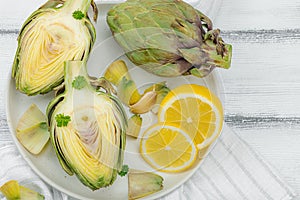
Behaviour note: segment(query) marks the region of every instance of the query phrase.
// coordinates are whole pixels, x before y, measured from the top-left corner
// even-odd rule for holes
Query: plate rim
[[[4,104],[7,122],[10,134],[12,135],[12,140],[14,144],[17,148],[19,152],[28,165],[33,171],[35,173],[46,183],[57,190],[64,193],[69,196],[82,200],[95,200],[95,199],[79,195],[67,189],[66,189],[50,179],[40,171],[38,167],[36,167],[29,157],[26,154],[26,150],[22,146],[16,136],[16,133],[13,127],[11,113],[10,109],[11,89],[14,88],[12,84],[14,84],[14,79],[12,76],[12,64],[6,81],[6,90],[4,98]],[[162,197],[167,195],[174,191],[183,185],[187,181],[191,178],[200,167],[219,139],[221,134],[223,134],[224,126],[225,124],[223,119],[223,125],[220,133],[217,139],[212,143],[204,157],[196,166],[192,168],[188,174],[182,180],[177,183],[172,187],[164,191],[159,192],[143,198],[140,200],[154,199]],[[225,96],[225,92],[222,75],[218,70],[213,70],[209,76],[213,76],[216,81],[215,82],[219,92],[217,95],[220,99],[222,103],[224,110]],[[94,0],[98,4],[114,4],[123,2],[126,0],[112,0],[108,1]],[[104,41],[102,41],[97,45],[101,45]],[[53,148],[50,140],[49,142],[52,148]]]

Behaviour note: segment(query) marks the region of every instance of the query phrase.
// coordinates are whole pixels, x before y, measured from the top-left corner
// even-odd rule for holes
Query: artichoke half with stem
[[[90,83],[95,81],[88,76],[85,62],[81,61],[66,61],[65,66],[64,83],[65,87],[64,91],[51,101],[47,108],[47,115],[50,128],[50,135],[51,141],[59,161],[64,170],[70,175],[75,174],[83,184],[94,190],[111,185],[116,178],[118,171],[122,168],[126,138],[127,117],[121,103],[115,97],[108,93],[109,90],[105,88],[96,88]]]
[[[50,91],[57,86],[63,81],[64,69],[64,61],[69,60],[86,60],[96,39],[96,31],[87,14],[89,6],[92,5],[94,12],[94,20],[97,20],[97,8],[93,0],[48,0],[46,3],[30,15],[21,28],[18,38],[18,46],[13,64],[12,73],[12,77],[15,78],[16,85],[16,89],[28,95],[44,94]]]
[[[128,57],[133,63],[149,72],[159,76],[170,77],[193,74],[198,77],[203,77],[208,75],[213,69],[217,67],[226,69],[230,67],[232,50],[231,45],[224,42],[220,36],[220,29],[213,30],[212,23],[210,19],[198,10],[181,0],[127,0],[126,2],[113,6],[109,11],[107,15],[107,22],[115,39],[123,49]]]

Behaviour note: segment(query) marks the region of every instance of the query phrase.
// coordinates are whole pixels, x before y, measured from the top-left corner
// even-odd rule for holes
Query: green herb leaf
[[[84,77],[82,76],[78,76],[74,79],[76,80],[73,80],[72,85],[72,87],[79,90],[83,88],[87,85],[87,83]]]
[[[59,114],[55,116],[55,119],[57,123],[57,127],[63,127],[67,126],[70,121],[71,121],[71,117],[70,116],[66,116],[63,114]]]
[[[75,19],[80,20],[85,17],[84,13],[81,12],[83,11],[78,10],[76,11],[74,11],[72,15]]]
[[[123,165],[121,171],[118,172],[118,173],[121,177],[125,176],[128,172],[129,168],[128,165]]]

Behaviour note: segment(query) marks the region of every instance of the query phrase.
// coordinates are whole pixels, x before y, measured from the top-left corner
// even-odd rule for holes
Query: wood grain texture
[[[288,0],[290,1],[282,0],[253,0],[249,1],[243,0],[223,0],[223,4],[218,17],[215,22],[216,27],[218,27],[224,30],[268,30],[272,29],[281,30],[292,29],[296,29],[300,28],[300,0]]]
[[[26,4],[24,1],[20,0],[10,1],[6,1],[2,0],[0,3],[0,29],[3,31],[12,31],[19,30],[23,23],[31,13],[35,10],[45,2],[45,0],[26,0]]]
[[[228,114],[248,115],[252,116],[289,117],[294,117],[299,116],[300,106],[299,102],[300,96],[299,90],[300,88],[300,74],[298,58],[300,54],[300,31],[295,29],[292,34],[290,30],[278,31],[269,31],[262,30],[258,31],[236,31],[224,32],[223,36],[225,41],[233,44],[233,55],[232,66],[230,70],[221,70],[224,81],[226,97],[226,103],[225,107]]]
[[[300,51],[300,0],[254,0],[250,1],[242,0],[223,0],[223,6],[214,22],[216,27],[221,28],[224,41],[233,44],[233,59],[231,69],[227,70],[220,69],[224,82],[226,99],[225,104],[225,121],[246,141],[258,152],[262,154],[279,172],[286,181],[300,193],[300,148],[299,144],[300,138],[300,71],[299,61]],[[0,145],[11,142],[11,138],[6,121],[5,108],[5,101],[6,83],[17,45],[17,34],[22,24],[29,14],[44,2],[44,0],[26,0],[26,4],[22,0],[8,1],[1,0],[0,5],[0,101]],[[23,4],[18,7],[14,4]]]

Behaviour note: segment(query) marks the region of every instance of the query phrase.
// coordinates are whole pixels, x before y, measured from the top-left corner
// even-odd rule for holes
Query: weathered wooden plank
[[[234,127],[247,130],[248,129],[253,129],[253,127],[261,129],[280,128],[287,128],[285,129],[294,128],[298,128],[300,131],[300,116],[298,117],[287,117],[273,116],[275,115],[269,116],[258,115],[256,116],[250,116],[248,115],[246,116],[234,114],[227,114],[226,113],[225,118],[226,123],[233,127]]]
[[[298,29],[291,31],[277,31],[225,32],[223,35],[225,41],[233,44],[233,56],[231,69],[227,70],[220,69],[224,81],[226,100],[225,107],[227,114],[238,114],[244,116],[259,116],[263,115],[270,116],[279,116],[292,117],[299,116],[300,104],[300,93],[298,92],[300,88],[300,73],[298,60],[300,53],[300,33]]]
[[[290,1],[282,0],[250,0],[223,0],[223,4],[215,21],[215,25],[220,28],[224,30],[248,30],[271,29],[296,29],[300,28],[300,0],[288,0]]]
[[[272,43],[288,44],[295,43],[293,42],[299,43],[300,39],[300,29],[294,29],[276,30],[272,29],[268,30],[263,29],[261,30],[241,30],[221,31],[222,36],[227,40],[231,41],[235,41],[237,43]]]
[[[5,30],[18,30],[29,15],[46,1],[44,0],[26,0],[26,2],[20,0],[6,1],[2,1],[4,0],[0,1],[0,16],[1,20],[0,21],[0,29]]]
[[[1,114],[0,117],[0,144],[6,142],[12,141],[11,134],[8,127],[6,119],[6,115],[5,114]]]
[[[277,1],[269,0],[263,0],[265,1],[257,0],[245,1],[237,0],[223,0],[222,8],[217,12],[218,16],[214,21],[216,26],[224,30],[237,30],[280,29],[293,29],[300,28],[300,0],[275,0]],[[19,0],[14,1],[0,1],[0,15],[2,20],[0,22],[0,29],[10,30],[13,29],[19,29],[22,24],[32,11],[36,9],[46,1],[44,0],[26,0],[26,3]],[[214,12],[210,12],[207,14],[216,13]]]
[[[7,81],[11,67],[13,61],[15,50],[17,46],[17,40],[16,42],[17,35],[16,33],[8,32],[1,32],[0,30],[0,45],[1,49],[0,62],[0,85],[1,83],[0,92],[0,103],[1,101],[0,108],[0,143],[2,142],[6,142],[11,141],[11,137],[9,131],[6,119],[6,114],[5,109],[6,101],[5,96],[6,98]]]
[[[215,22],[215,27],[220,27],[225,41],[233,44],[234,49],[232,66],[231,70],[219,70],[223,76],[226,96],[225,109],[226,113],[225,120],[242,138],[276,168],[285,180],[296,190],[300,192],[300,154],[299,150],[300,128],[300,92],[300,74],[298,58],[300,54],[300,0],[266,0],[262,1],[258,0],[247,1],[233,0],[224,0],[223,5]],[[4,104],[5,82],[8,76],[17,44],[16,42],[17,34],[22,24],[32,11],[42,4],[45,0],[26,0],[26,4],[20,1],[0,1],[0,82],[2,86],[0,90],[0,145],[12,141],[7,125]],[[16,6],[19,2],[23,6]]]

